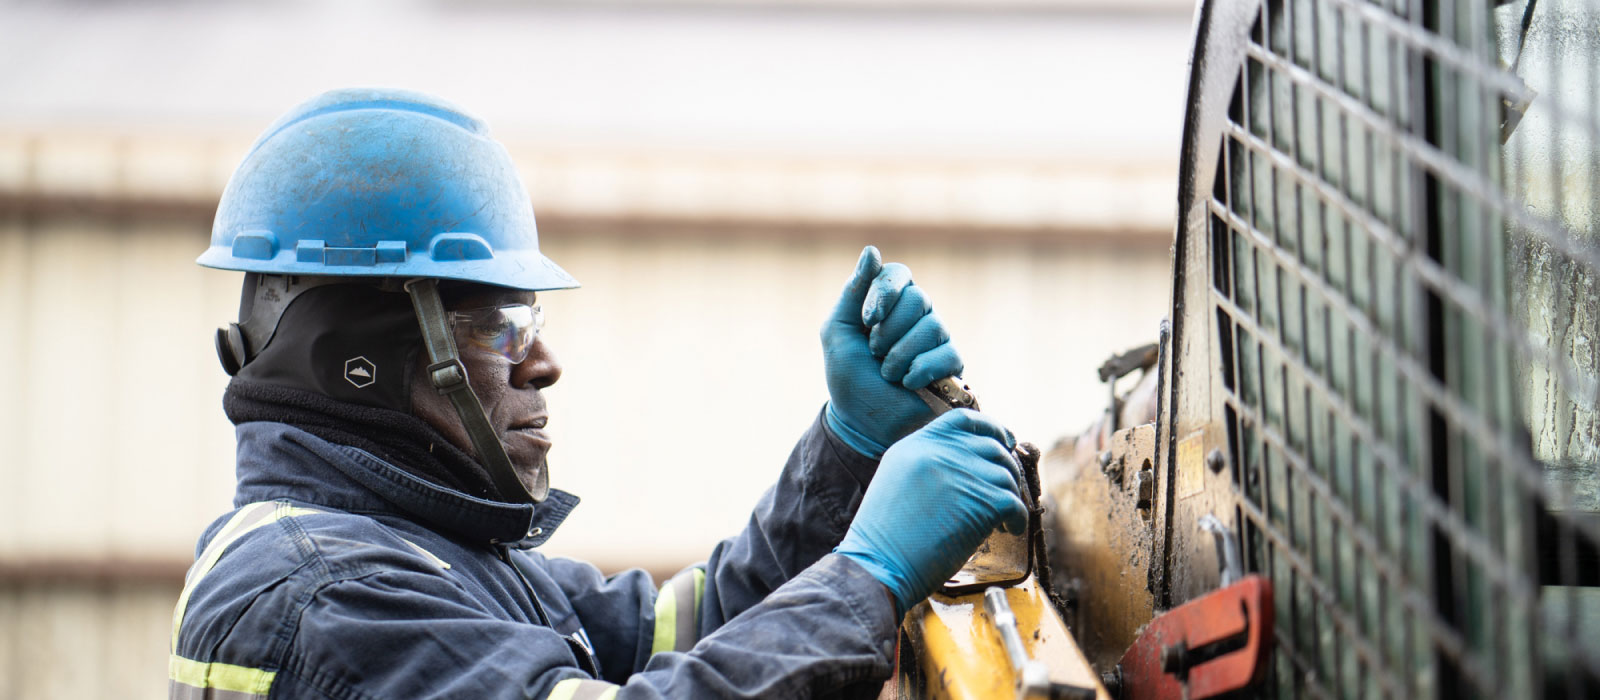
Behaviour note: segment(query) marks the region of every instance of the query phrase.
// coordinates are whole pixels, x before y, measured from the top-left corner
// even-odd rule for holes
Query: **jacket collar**
[[[580,500],[576,495],[553,489],[541,504],[508,504],[473,497],[429,482],[357,448],[332,443],[288,425],[270,422],[246,422],[236,426],[238,445],[236,505],[281,498],[352,512],[401,514],[439,530],[485,544],[502,544],[521,549],[536,547],[547,541]]]

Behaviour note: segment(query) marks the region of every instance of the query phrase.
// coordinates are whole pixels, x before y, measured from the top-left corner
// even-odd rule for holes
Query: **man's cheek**
[[[474,387],[486,414],[498,428],[503,429],[508,425],[510,416],[499,415],[505,393],[504,382],[495,383],[485,382],[488,386]]]

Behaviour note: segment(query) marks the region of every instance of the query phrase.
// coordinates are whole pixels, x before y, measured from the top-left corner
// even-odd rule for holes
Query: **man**
[[[537,554],[578,500],[548,486],[545,390],[560,378],[561,368],[541,336],[538,292],[575,287],[577,282],[539,252],[531,207],[508,156],[478,121],[436,98],[398,91],[350,90],[325,94],[289,112],[255,143],[224,191],[203,265],[246,272],[239,321],[218,332],[218,353],[233,378],[223,402],[239,438],[237,508],[205,530],[174,614],[169,688],[172,698],[401,698],[442,696],[555,698],[872,696],[889,672],[897,622],[952,572],[993,528],[1025,526],[1004,429],[975,413],[956,410],[936,419],[911,390],[962,369],[947,333],[903,265],[882,265],[874,248],[865,250],[822,334],[830,403],[803,437],[743,532],[715,547],[706,563],[682,572],[657,591],[639,570],[606,578],[588,564]]]

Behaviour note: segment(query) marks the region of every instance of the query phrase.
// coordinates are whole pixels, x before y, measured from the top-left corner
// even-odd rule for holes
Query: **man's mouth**
[[[538,416],[528,420],[520,421],[510,426],[508,430],[508,436],[515,435],[528,439],[544,449],[549,449],[551,441],[544,429],[548,421],[548,416]]]
[[[523,430],[527,429],[542,430],[547,424],[548,420],[548,416],[544,415],[539,415],[528,419],[520,421],[510,426],[510,430]]]

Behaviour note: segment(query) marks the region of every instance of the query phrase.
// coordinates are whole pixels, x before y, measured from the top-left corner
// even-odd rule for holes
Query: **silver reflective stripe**
[[[691,568],[680,572],[663,584],[655,602],[655,625],[651,650],[652,654],[668,651],[686,651],[692,648],[698,640],[698,614],[705,583],[705,571],[699,568]]]
[[[435,565],[442,569],[452,569],[451,565],[429,551],[412,541],[402,537],[402,541],[427,558]]]
[[[294,506],[285,501],[250,503],[240,509],[217,534],[200,555],[188,573],[174,610],[169,668],[169,698],[188,700],[243,700],[268,697],[277,671],[235,665],[216,661],[208,662],[185,658],[177,653],[179,637],[190,596],[205,576],[217,565],[218,561],[233,543],[254,529],[285,518],[317,514],[317,510]]]
[[[170,652],[176,653],[179,634],[189,598],[198,582],[213,568],[223,552],[240,536],[260,525],[275,513],[276,502],[257,502],[242,507],[216,535],[187,572],[184,585],[174,610]]]
[[[184,579],[187,585],[210,570],[204,563],[213,562],[232,540],[236,533],[248,532],[261,523],[263,519],[272,516],[276,502],[255,502],[242,507],[216,535],[195,561],[198,565],[191,566]]]
[[[689,569],[674,576],[672,580],[677,612],[676,619],[676,634],[672,650],[682,652],[690,650],[698,640],[697,630],[699,591],[701,587],[696,585],[695,574],[704,575],[700,569]]]
[[[203,688],[192,686],[175,681],[169,681],[169,700],[264,700],[268,695],[211,688]]]
[[[291,505],[286,501],[270,501],[249,504],[241,508],[205,549],[186,575],[185,584],[174,610],[171,644],[170,652],[177,654],[179,636],[189,598],[202,578],[213,569],[224,552],[238,539],[258,527],[284,518],[316,514],[321,511]]]

